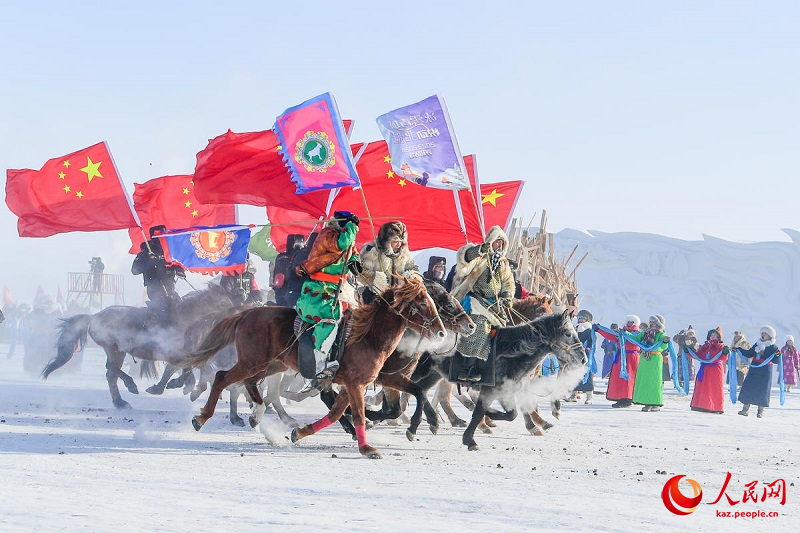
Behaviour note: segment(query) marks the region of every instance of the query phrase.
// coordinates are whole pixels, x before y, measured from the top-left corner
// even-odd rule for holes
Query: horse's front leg
[[[236,426],[243,427],[245,426],[245,421],[238,415],[238,400],[242,392],[242,387],[238,384],[228,386],[229,396],[229,419],[232,424]]]
[[[264,383],[266,387],[265,403],[272,406],[283,424],[290,427],[297,427],[299,424],[294,418],[287,413],[281,402],[281,391],[283,384],[284,374],[279,373],[267,377]]]
[[[486,411],[486,407],[482,399],[482,395],[479,395],[472,413],[472,417],[462,437],[462,443],[467,446],[469,451],[476,451],[480,449],[474,439],[474,434],[478,424],[482,422]]]
[[[467,427],[467,422],[457,416],[452,407],[451,398],[454,387],[452,383],[446,380],[442,379],[436,389],[435,396],[453,427]]]
[[[382,384],[386,387],[390,387],[396,390],[406,392],[414,396],[416,400],[416,408],[411,418],[410,425],[406,433],[407,438],[411,441],[413,441],[422,418],[423,411],[425,412],[426,418],[432,433],[436,434],[439,428],[437,415],[428,401],[426,396],[423,391],[418,385],[402,374],[396,374],[382,380]]]
[[[517,408],[513,405],[509,406],[505,401],[501,399],[500,403],[504,410],[505,411],[500,411],[490,408],[486,408],[486,416],[494,420],[512,421],[516,418],[517,414]],[[487,404],[492,404],[487,399]]]
[[[136,384],[134,379],[129,375],[120,369],[118,372],[118,377],[123,383],[128,391],[133,394],[139,394],[138,387]]]
[[[346,390],[349,397],[349,403],[351,407],[351,414],[358,444],[360,453],[365,456],[371,459],[381,459],[382,457],[379,451],[368,444],[366,439],[364,394],[366,388],[366,384],[360,385],[348,386]]]
[[[320,392],[319,397],[328,408],[332,409],[338,394],[330,387],[326,387]],[[341,416],[338,421],[345,432],[352,436],[353,440],[356,440],[355,429],[347,416]]]
[[[107,359],[106,368],[106,377],[113,404],[117,408],[131,409],[131,405],[121,397],[118,385],[118,379],[121,372],[121,367],[126,353],[117,350],[106,348]]]
[[[296,442],[321,430],[327,427],[341,418],[347,408],[350,404],[350,398],[344,389],[336,397],[327,415],[311,424],[293,429],[291,433],[291,441]]]
[[[177,368],[173,365],[167,362],[165,369],[159,382],[147,388],[146,391],[147,392],[154,395],[159,395],[163,394],[167,385],[167,382],[174,373]]]

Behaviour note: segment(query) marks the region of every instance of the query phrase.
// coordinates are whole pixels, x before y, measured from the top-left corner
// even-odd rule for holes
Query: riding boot
[[[764,408],[763,406],[759,406],[757,412],[757,418],[763,418],[764,412]]]
[[[481,376],[477,369],[477,358],[471,357],[464,357],[462,367],[457,377],[458,381],[476,382],[481,380]]]
[[[744,405],[741,411],[738,412],[739,415],[747,417],[749,412],[750,406],[750,404],[744,404]]]

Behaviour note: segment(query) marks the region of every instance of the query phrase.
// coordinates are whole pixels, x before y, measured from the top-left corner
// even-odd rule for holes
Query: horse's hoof
[[[135,386],[129,387],[127,388],[130,393],[133,394],[137,394],[138,396],[139,392],[138,387],[134,385]]]
[[[468,451],[479,451],[479,448],[477,444],[473,444],[468,446]]]
[[[386,423],[389,426],[393,426],[393,427],[401,425],[398,419],[390,419],[392,420],[387,420]]]
[[[545,423],[542,427],[543,430],[548,430],[554,427],[554,425],[548,422],[545,422]]]
[[[489,427],[496,427],[497,425],[493,420],[487,417],[485,419],[485,424]]]
[[[406,436],[409,441],[413,442],[415,439],[415,432],[414,434],[411,430],[407,430],[406,432]]]
[[[439,426],[437,425],[430,425],[429,427],[432,434],[434,435],[438,434]]]
[[[378,450],[368,445],[360,449],[361,454],[370,459],[382,459],[382,456]]]
[[[487,427],[482,428],[481,431],[484,434],[491,434],[493,433],[491,428],[487,426]]]
[[[183,384],[176,378],[169,381],[168,382],[166,386],[167,389],[173,389],[181,387]]]
[[[150,394],[155,395],[161,395],[163,392],[160,388],[154,385],[149,387],[145,390]]]
[[[455,418],[451,423],[452,427],[456,427],[460,428],[467,427],[467,422],[459,418]]]
[[[114,405],[117,409],[132,409],[131,405],[126,401],[122,400],[118,401],[120,402],[115,402]]]
[[[196,416],[192,420],[192,424],[195,430],[199,432],[203,425],[203,424],[198,421]]]
[[[545,436],[545,431],[541,428],[535,427],[531,429],[530,430],[531,435],[538,436]]]
[[[246,426],[244,420],[240,417],[230,417],[231,424],[237,426],[242,427]]]
[[[251,428],[256,428],[256,427],[259,423],[259,422],[256,418],[256,417],[251,415],[249,418],[249,424]]]
[[[292,443],[296,443],[300,440],[300,436],[298,434],[298,430],[299,429],[295,428],[291,431],[290,439]]]
[[[202,393],[197,392],[197,393],[193,390],[190,395],[190,401],[194,402],[200,395]]]
[[[557,419],[560,419],[560,411],[555,411],[551,412],[552,416]]]

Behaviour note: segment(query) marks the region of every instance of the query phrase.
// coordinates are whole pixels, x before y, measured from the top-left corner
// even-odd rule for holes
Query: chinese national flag
[[[152,179],[143,184],[136,184],[133,197],[135,209],[141,222],[141,228],[130,228],[129,233],[132,244],[130,253],[138,253],[143,239],[143,234],[149,237],[149,227],[163,225],[170,229],[185,228],[199,226],[216,226],[236,223],[236,215],[235,206],[230,204],[202,204],[195,197],[193,175],[176,175]]]
[[[106,144],[103,142],[65,156],[49,159],[39,171],[29,169],[7,170],[6,202],[12,212],[19,217],[18,232],[21,237],[44,237],[71,231],[99,231],[131,228],[138,225],[128,198]]]
[[[522,190],[523,181],[510,181],[505,182],[481,185],[481,205],[487,230],[493,226],[497,225],[506,230],[512,216],[517,201]]]
[[[206,204],[224,203],[263,206],[277,206],[308,213],[314,216],[324,216],[330,192],[326,190],[299,195],[295,193],[296,187],[281,157],[279,140],[272,130],[246,133],[234,133],[230,131],[211,140],[205,149],[198,153],[194,176],[196,198]]]
[[[288,235],[293,234],[303,234],[306,239],[313,230],[320,231],[325,223],[324,221],[313,221],[315,218],[306,213],[287,209],[279,207],[268,206],[266,209],[268,219],[272,225],[270,231],[270,240],[275,248],[280,251],[285,251],[286,249]],[[361,224],[361,232],[365,228],[364,224]]]
[[[394,173],[386,141],[377,141],[368,144],[355,165],[372,216],[378,218],[375,222],[376,233],[380,225],[395,218],[403,222],[408,228],[409,249],[413,251],[434,247],[440,247],[455,250],[467,243],[460,224],[453,191],[448,190],[417,186]],[[359,247],[375,238],[370,229],[360,190],[342,189],[333,201],[332,210],[341,210],[353,212],[363,219],[357,241]],[[471,217],[471,224],[477,224],[477,215],[464,212],[464,217]],[[364,145],[352,145],[354,154],[360,151]],[[471,213],[476,212],[472,206]]]

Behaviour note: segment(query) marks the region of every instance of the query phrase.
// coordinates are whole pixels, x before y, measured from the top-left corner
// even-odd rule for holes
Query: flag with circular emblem
[[[170,263],[177,263],[190,272],[214,275],[220,273],[228,274],[241,273],[245,271],[250,237],[250,226],[240,225],[223,225],[211,227],[203,226],[173,230],[169,230],[156,236],[161,239],[166,261]]]
[[[139,225],[131,200],[121,181],[105,141],[87,148],[59,157],[48,160],[38,171],[30,169],[7,169],[6,202],[11,211],[18,216],[18,232],[21,237],[45,237],[60,233],[76,231],[99,231],[131,228]]]
[[[360,185],[349,147],[348,139],[333,96],[328,92],[286,110],[283,114],[278,116],[274,128],[280,142],[280,152],[296,186],[296,193],[301,194],[318,190]]]

